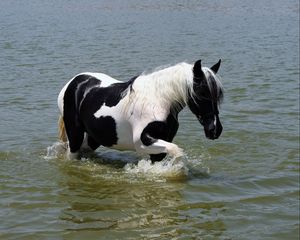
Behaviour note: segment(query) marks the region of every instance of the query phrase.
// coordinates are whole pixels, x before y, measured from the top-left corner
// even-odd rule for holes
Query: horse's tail
[[[67,137],[65,127],[64,121],[62,116],[60,115],[58,122],[58,130],[59,140],[63,142],[67,142]]]

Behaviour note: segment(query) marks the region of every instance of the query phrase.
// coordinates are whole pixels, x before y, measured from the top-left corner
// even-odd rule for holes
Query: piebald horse
[[[79,153],[86,150],[96,150],[100,145],[120,150],[132,150],[140,153],[149,154],[152,162],[162,160],[167,154],[173,157],[181,157],[184,151],[172,142],[179,126],[178,113],[187,105],[204,128],[205,136],[209,139],[216,139],[221,135],[222,127],[219,117],[219,106],[223,98],[223,88],[217,73],[220,66],[221,60],[210,68],[201,66],[201,60],[197,60],[194,64],[182,63],[147,74],[142,74],[133,78],[126,82],[120,81],[102,73],[93,73],[87,72],[76,75],[63,87],[58,96],[58,105],[60,113],[59,129],[61,141],[68,142],[68,158],[77,158]]]

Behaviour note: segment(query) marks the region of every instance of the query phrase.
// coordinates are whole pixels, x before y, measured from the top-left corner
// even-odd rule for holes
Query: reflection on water
[[[185,236],[194,237],[205,235],[209,232],[213,236],[220,236],[226,227],[218,215],[225,210],[223,203],[209,202],[204,202],[190,203],[186,201],[185,192],[185,181],[178,179],[174,182],[174,175],[170,182],[169,176],[162,176],[159,171],[155,177],[154,173],[141,175],[134,172],[126,171],[126,168],[119,168],[114,164],[101,164],[99,158],[82,162],[74,161],[59,162],[59,169],[64,177],[59,183],[60,187],[64,190],[59,193],[59,201],[66,203],[66,207],[61,212],[59,217],[65,224],[70,237],[74,236],[87,230],[91,231],[100,232],[102,237],[107,236],[122,237],[122,230],[126,229],[128,237],[134,237],[141,236],[147,239],[167,239],[171,237]],[[177,229],[181,224],[185,224],[185,228]],[[145,229],[147,229],[147,233],[140,234]]]

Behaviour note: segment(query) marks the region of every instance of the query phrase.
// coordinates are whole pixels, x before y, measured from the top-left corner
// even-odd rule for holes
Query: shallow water
[[[260,1],[242,2],[233,0],[201,2],[197,1],[28,1],[0,1],[0,115],[0,239],[298,239],[299,233],[299,1]],[[143,71],[150,71],[156,67],[186,61],[191,63],[200,58],[207,67],[222,58],[220,73],[225,90],[225,97],[220,116],[224,129],[221,138],[215,141],[206,140],[201,126],[187,109],[180,114],[180,128],[174,141],[185,150],[185,156],[181,159],[172,159],[151,165],[147,157],[128,152],[119,152],[101,148],[95,154],[77,161],[68,161],[61,154],[61,146],[57,141],[57,129],[58,111],[56,105],[57,94],[66,81],[79,72],[88,71],[103,72],[124,81]]]

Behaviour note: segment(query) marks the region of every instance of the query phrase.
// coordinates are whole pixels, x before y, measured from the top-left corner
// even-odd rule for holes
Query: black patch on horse
[[[83,141],[84,136],[84,132],[88,132],[88,145],[94,150],[101,145],[109,147],[117,143],[118,139],[116,129],[116,122],[111,116],[103,116],[96,118],[93,114],[100,109],[104,104],[109,107],[116,106],[125,95],[125,91],[132,91],[132,85],[137,76],[131,79],[127,82],[115,83],[107,87],[100,87],[101,80],[87,74],[81,74],[74,78],[67,87],[64,97],[64,120],[69,142],[71,152],[75,152],[79,150]]]
[[[100,109],[103,105],[104,104],[109,107],[111,107],[116,106],[125,95],[125,91],[131,91],[132,89],[132,85],[137,76],[126,82],[116,83],[115,83],[107,87],[97,87],[90,90],[85,97],[85,98],[82,103],[80,111],[80,115],[84,117],[86,114],[91,115],[89,114],[93,114]]]
[[[142,143],[146,146],[148,146],[154,143],[159,139],[166,140],[164,141],[172,142],[173,139],[177,132],[179,125],[177,118],[177,116],[172,113],[170,113],[167,118],[166,121],[154,121],[148,124],[144,129],[141,135],[141,139]],[[166,153],[162,153],[160,154],[150,154],[150,158],[153,162],[162,160],[166,155]]]
[[[118,139],[116,129],[116,123],[114,119],[110,116],[102,116],[98,118],[94,118],[91,122],[89,126],[86,130],[91,138],[99,144],[108,147],[110,147],[116,144],[117,144]]]
[[[84,95],[83,85],[91,87],[101,83],[102,82],[88,75],[83,74],[75,77],[69,84],[65,92],[63,102],[64,100],[64,107],[63,112],[64,112],[63,116],[67,135],[69,140],[69,144],[71,152],[76,152],[80,147],[82,143],[84,136],[84,128],[79,118],[78,111],[78,104],[81,102]]]

